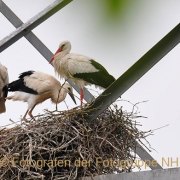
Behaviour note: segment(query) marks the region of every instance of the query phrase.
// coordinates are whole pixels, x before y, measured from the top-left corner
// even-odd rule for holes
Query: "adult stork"
[[[107,70],[100,64],[91,58],[87,57],[87,56],[71,53],[70,54],[71,48],[71,43],[68,41],[63,41],[59,46],[58,50],[57,50],[49,62],[53,64],[55,70],[60,76],[65,78],[66,79],[71,79],[74,83],[78,85],[80,89],[80,93],[81,107],[84,96],[83,87],[89,84],[93,84],[99,86],[103,88],[107,88],[110,85],[115,81],[115,78],[107,72]]]
[[[7,68],[0,63],[0,113],[2,113],[6,111],[5,103],[5,99],[7,96],[7,90],[6,86],[9,82],[9,80]]]
[[[69,93],[75,104],[76,102],[74,96],[72,92],[72,87],[67,83],[66,83],[62,86],[58,80],[52,76],[48,74],[46,74],[42,72],[31,71],[27,71],[20,74],[19,79],[14,81],[7,85],[7,90],[15,92],[13,95],[7,97],[6,99],[16,101],[23,101],[28,103],[28,107],[26,112],[23,117],[23,119],[26,119],[27,112],[31,118],[34,118],[32,114],[32,112],[36,105],[50,98],[53,103],[59,103],[63,101],[66,97],[67,93]]]

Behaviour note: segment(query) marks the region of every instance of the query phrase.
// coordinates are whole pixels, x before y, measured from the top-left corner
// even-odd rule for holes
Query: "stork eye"
[[[61,49],[64,49],[65,45],[64,43],[61,47]]]

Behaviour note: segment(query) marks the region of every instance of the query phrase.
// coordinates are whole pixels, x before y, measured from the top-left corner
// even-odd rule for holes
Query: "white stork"
[[[23,119],[25,119],[27,114],[27,112],[32,119],[33,117],[32,112],[36,105],[50,98],[52,102],[57,104],[58,103],[62,102],[66,97],[67,93],[69,93],[69,94],[75,103],[76,103],[74,96],[72,92],[72,87],[67,83],[66,83],[62,86],[58,80],[52,76],[51,75],[40,72],[31,71],[28,71],[21,73],[18,80],[14,81],[7,85],[7,90],[15,92],[13,95],[7,97],[6,99],[16,101],[23,101],[28,103],[28,108],[24,116],[23,115]]]
[[[72,53],[70,53],[71,48],[71,44],[69,41],[65,41],[60,44],[58,49],[55,53],[53,57],[51,58],[50,63],[53,63],[55,70],[60,76],[65,78],[66,79],[71,79],[74,83],[78,85],[80,89],[80,95],[81,105],[82,107],[82,103],[84,96],[83,89],[85,85],[92,84],[105,88],[106,88],[110,85],[115,81],[115,78],[107,72],[107,70],[100,64],[91,58],[87,57],[86,56]]]
[[[6,86],[9,82],[9,80],[7,68],[0,63],[0,113],[2,113],[6,111],[5,103],[5,99],[7,96],[7,90]]]

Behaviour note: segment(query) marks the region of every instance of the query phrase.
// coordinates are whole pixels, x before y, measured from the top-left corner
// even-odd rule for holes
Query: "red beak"
[[[49,60],[50,65],[54,59],[56,54],[60,52],[61,52],[61,48],[58,48],[58,49],[52,57],[50,61]]]

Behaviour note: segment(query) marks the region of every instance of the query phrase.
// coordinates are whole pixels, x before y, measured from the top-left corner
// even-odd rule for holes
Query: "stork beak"
[[[54,54],[49,62],[51,64],[54,59]]]
[[[52,57],[50,61],[49,60],[50,65],[54,59],[56,54],[60,52],[61,52],[61,48],[58,48],[58,49]]]
[[[75,104],[77,104],[74,96],[72,91],[69,91],[68,93],[72,99]]]

